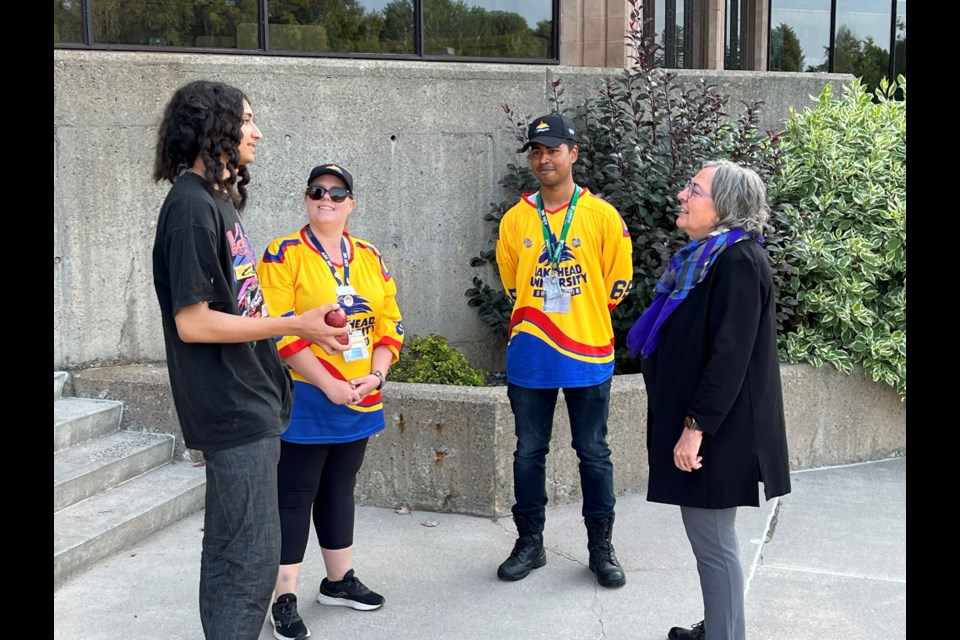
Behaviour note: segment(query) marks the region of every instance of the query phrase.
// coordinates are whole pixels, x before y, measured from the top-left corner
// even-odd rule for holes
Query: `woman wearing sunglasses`
[[[292,417],[288,430],[282,435],[278,477],[282,548],[271,618],[276,639],[306,638],[310,633],[297,611],[296,592],[312,516],[327,574],[321,582],[317,599],[321,604],[347,606],[360,611],[381,608],[385,598],[367,588],[355,575],[352,564],[354,513],[354,487],[369,437],[385,428],[381,392],[389,367],[398,359],[403,340],[401,317],[396,301],[396,285],[376,246],[348,234],[347,221],[355,206],[352,174],[336,164],[323,164],[311,170],[304,198],[308,222],[301,230],[270,242],[259,267],[264,298],[272,314],[287,315],[334,301],[339,303],[350,326],[348,351],[331,355],[296,336],[277,338],[279,353],[291,370],[295,385]]]

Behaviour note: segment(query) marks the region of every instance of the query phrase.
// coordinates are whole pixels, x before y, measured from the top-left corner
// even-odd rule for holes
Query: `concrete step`
[[[58,511],[158,467],[171,461],[174,439],[172,435],[144,433],[124,430],[71,447],[54,454],[54,512]]]
[[[58,372],[54,371],[54,400],[59,399],[62,395],[64,385],[67,380],[68,376],[67,372]]]
[[[99,400],[83,398],[62,398],[54,402],[54,452],[118,431],[123,412],[123,403],[112,400]]]
[[[205,489],[205,469],[181,462],[165,465],[71,506],[54,514],[54,588],[58,588],[64,581],[169,525],[203,508]]]

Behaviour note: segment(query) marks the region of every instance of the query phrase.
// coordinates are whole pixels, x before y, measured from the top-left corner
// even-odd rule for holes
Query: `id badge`
[[[350,342],[350,348],[342,354],[346,362],[350,362],[358,360],[367,359],[369,355],[365,339],[362,331],[356,330],[351,330],[348,335]]]
[[[549,298],[545,297],[544,302],[544,312],[559,313],[565,314],[570,312],[570,307],[571,295],[568,290],[561,290],[561,294],[557,297]]]
[[[544,277],[544,304],[543,309],[545,312],[560,313],[569,313],[571,295],[569,290],[561,287],[559,283],[559,278],[555,273]]]
[[[547,301],[552,298],[558,298],[561,294],[561,289],[558,276],[555,274],[551,274],[544,277],[543,284],[544,297]]]
[[[349,285],[345,285],[336,287],[336,291],[338,298],[338,302],[342,302],[347,307],[352,307],[354,302],[354,296],[356,292],[353,286]]]

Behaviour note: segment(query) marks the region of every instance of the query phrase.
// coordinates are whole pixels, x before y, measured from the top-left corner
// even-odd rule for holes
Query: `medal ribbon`
[[[575,190],[567,209],[560,236],[556,245],[552,245],[549,224],[544,208],[542,198],[540,192],[537,193],[536,204],[541,221],[543,230],[545,244],[550,265],[553,272],[558,272],[558,268],[562,251],[577,204],[580,195],[582,190],[579,186],[575,186]]]

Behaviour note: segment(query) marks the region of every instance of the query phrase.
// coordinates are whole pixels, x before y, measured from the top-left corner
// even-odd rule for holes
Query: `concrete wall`
[[[507,515],[513,502],[512,463],[515,444],[513,418],[505,387],[475,388],[390,382],[384,393],[386,429],[371,438],[357,484],[356,497],[361,504],[493,516]],[[791,468],[795,470],[878,459],[906,454],[906,408],[891,386],[866,380],[859,370],[848,376],[828,366],[785,365],[781,368]],[[124,401],[123,428],[175,434],[180,457],[185,456],[164,364],[94,368],[74,372],[67,393],[83,397],[106,398]],[[641,493],[646,489],[648,468],[646,446],[646,394],[641,375],[614,376],[608,425],[616,494]],[[578,502],[581,498],[576,455],[570,445],[570,424],[561,395],[554,421],[554,431],[547,463],[547,492],[551,505]]]
[[[504,345],[496,344],[463,295],[476,271],[468,266],[470,258],[491,247],[492,226],[482,219],[490,204],[506,197],[496,183],[508,162],[524,161],[500,108],[505,102],[521,114],[535,116],[550,110],[547,89],[553,78],[563,79],[568,106],[592,92],[603,77],[622,72],[618,69],[546,66],[54,50],[54,369],[75,369],[99,364],[163,361],[164,349],[152,279],[151,253],[158,211],[168,187],[151,181],[156,130],[164,104],[176,88],[194,79],[218,79],[237,85],[249,95],[263,135],[253,173],[245,227],[259,253],[272,238],[298,229],[306,220],[301,195],[309,169],[322,162],[340,162],[355,175],[358,204],[350,223],[353,233],[378,245],[398,282],[398,296],[408,335],[439,333],[464,352],[475,366],[499,368]],[[700,71],[686,71],[683,76],[707,78],[735,99],[765,98],[764,129],[779,129],[791,106],[806,107],[828,81],[838,86],[849,78],[839,75]]]

